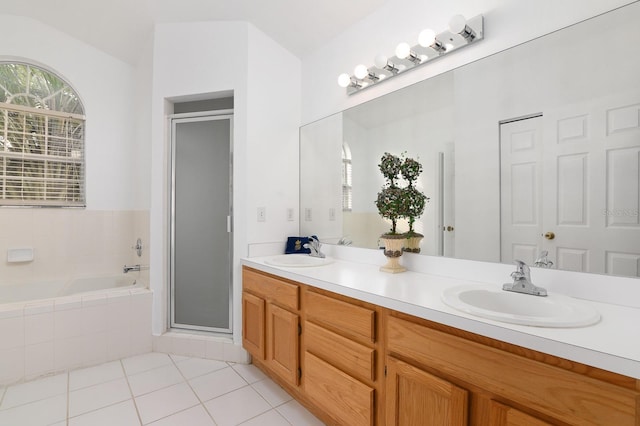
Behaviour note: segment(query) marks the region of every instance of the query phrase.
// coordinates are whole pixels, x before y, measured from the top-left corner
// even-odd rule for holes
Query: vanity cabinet
[[[379,391],[379,384],[377,368],[378,334],[376,327],[379,314],[377,307],[326,292],[306,288],[304,298],[305,325],[304,330],[304,391],[331,419],[335,425],[372,426],[378,423],[376,410]]]
[[[256,270],[244,266],[243,271],[243,347],[252,355],[254,363],[273,378],[328,425],[371,426],[380,424],[382,406],[379,402],[383,366],[378,359],[382,342],[379,337],[378,322],[381,308],[342,296],[319,290]]]
[[[637,381],[555,357],[394,312],[389,312],[387,320],[386,426],[419,424],[484,425],[537,425],[558,424],[581,425],[639,425],[640,396]]]
[[[640,426],[640,381],[634,379],[412,316],[262,272],[245,266],[243,270],[243,347],[253,355],[253,362],[328,425],[369,426],[455,425],[492,426],[591,425]]]
[[[252,356],[256,364],[262,363],[268,369],[287,383],[296,386],[300,383],[300,351],[299,347],[300,321],[300,285],[246,268],[243,271],[243,294],[242,298],[243,312],[243,346]]]

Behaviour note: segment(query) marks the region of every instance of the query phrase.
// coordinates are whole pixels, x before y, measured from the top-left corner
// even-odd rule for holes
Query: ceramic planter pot
[[[380,271],[391,273],[397,273],[406,271],[406,269],[400,265],[399,260],[403,253],[403,250],[406,239],[405,235],[391,235],[383,234],[380,238],[384,243],[384,254],[387,258],[387,262],[384,266],[380,267]]]
[[[420,246],[421,241],[424,237],[424,235],[415,232],[410,235],[408,234],[405,235],[406,239],[404,249],[405,252],[418,253],[421,251]]]

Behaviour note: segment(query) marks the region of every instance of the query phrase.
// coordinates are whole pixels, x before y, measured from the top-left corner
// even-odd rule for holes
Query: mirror
[[[423,215],[416,223],[416,230],[424,235],[421,253],[475,260],[511,263],[515,257],[532,265],[544,250],[557,269],[640,277],[640,86],[640,56],[632,53],[640,39],[640,3],[634,3],[381,97],[300,128],[300,233],[317,235],[325,243],[346,243],[358,247],[379,248],[378,237],[390,228],[377,213],[373,200],[384,182],[377,166],[384,151],[419,159],[424,169],[417,184],[430,199]]]

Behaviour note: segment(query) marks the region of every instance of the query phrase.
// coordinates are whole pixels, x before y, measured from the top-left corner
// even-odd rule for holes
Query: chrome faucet
[[[340,238],[337,244],[340,245],[348,246],[352,245],[352,241],[348,238],[345,236],[344,236]]]
[[[526,264],[526,263],[520,260],[513,260],[517,267],[516,271],[512,272],[510,276],[514,279],[514,283],[507,283],[503,284],[503,290],[539,296],[547,296],[547,291],[543,288],[535,286],[531,281],[530,272],[530,268]]]
[[[124,265],[123,269],[123,273],[127,273],[131,271],[140,271],[140,265],[138,264],[130,266]]]
[[[548,252],[549,251],[545,250],[540,253],[539,257],[535,260],[534,265],[534,266],[542,268],[552,268],[554,263],[548,259]]]
[[[309,236],[309,242],[304,244],[303,247],[309,249],[310,251],[310,256],[315,257],[321,258],[325,258],[325,254],[321,252],[321,244],[319,240],[315,236],[311,236],[310,238]]]

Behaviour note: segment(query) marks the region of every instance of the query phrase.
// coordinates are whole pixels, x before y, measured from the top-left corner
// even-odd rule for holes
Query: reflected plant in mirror
[[[378,166],[380,171],[384,177],[385,183],[377,196],[375,204],[381,217],[390,220],[391,224],[391,230],[384,234],[386,236],[393,236],[398,235],[397,230],[397,222],[403,215],[403,198],[404,194],[402,190],[397,184],[400,175],[401,165],[401,161],[399,157],[386,152],[382,157]]]
[[[400,175],[407,181],[407,185],[403,190],[401,213],[407,220],[409,229],[405,234],[406,238],[404,252],[420,253],[420,242],[424,235],[415,231],[414,226],[416,219],[422,215],[429,200],[427,196],[416,187],[417,180],[423,170],[422,164],[413,158],[405,157],[402,162],[400,169]]]
[[[385,182],[380,192],[378,192],[375,204],[381,217],[391,222],[391,229],[380,236],[380,240],[384,243],[384,254],[388,259],[386,264],[379,269],[384,272],[395,273],[404,272],[406,269],[400,265],[399,259],[403,252],[405,240],[405,235],[397,233],[397,223],[399,219],[403,217],[405,205],[404,199],[406,195],[403,189],[398,186],[398,182],[401,172],[402,163],[400,158],[387,152],[385,152],[380,161],[378,167],[384,178]]]

